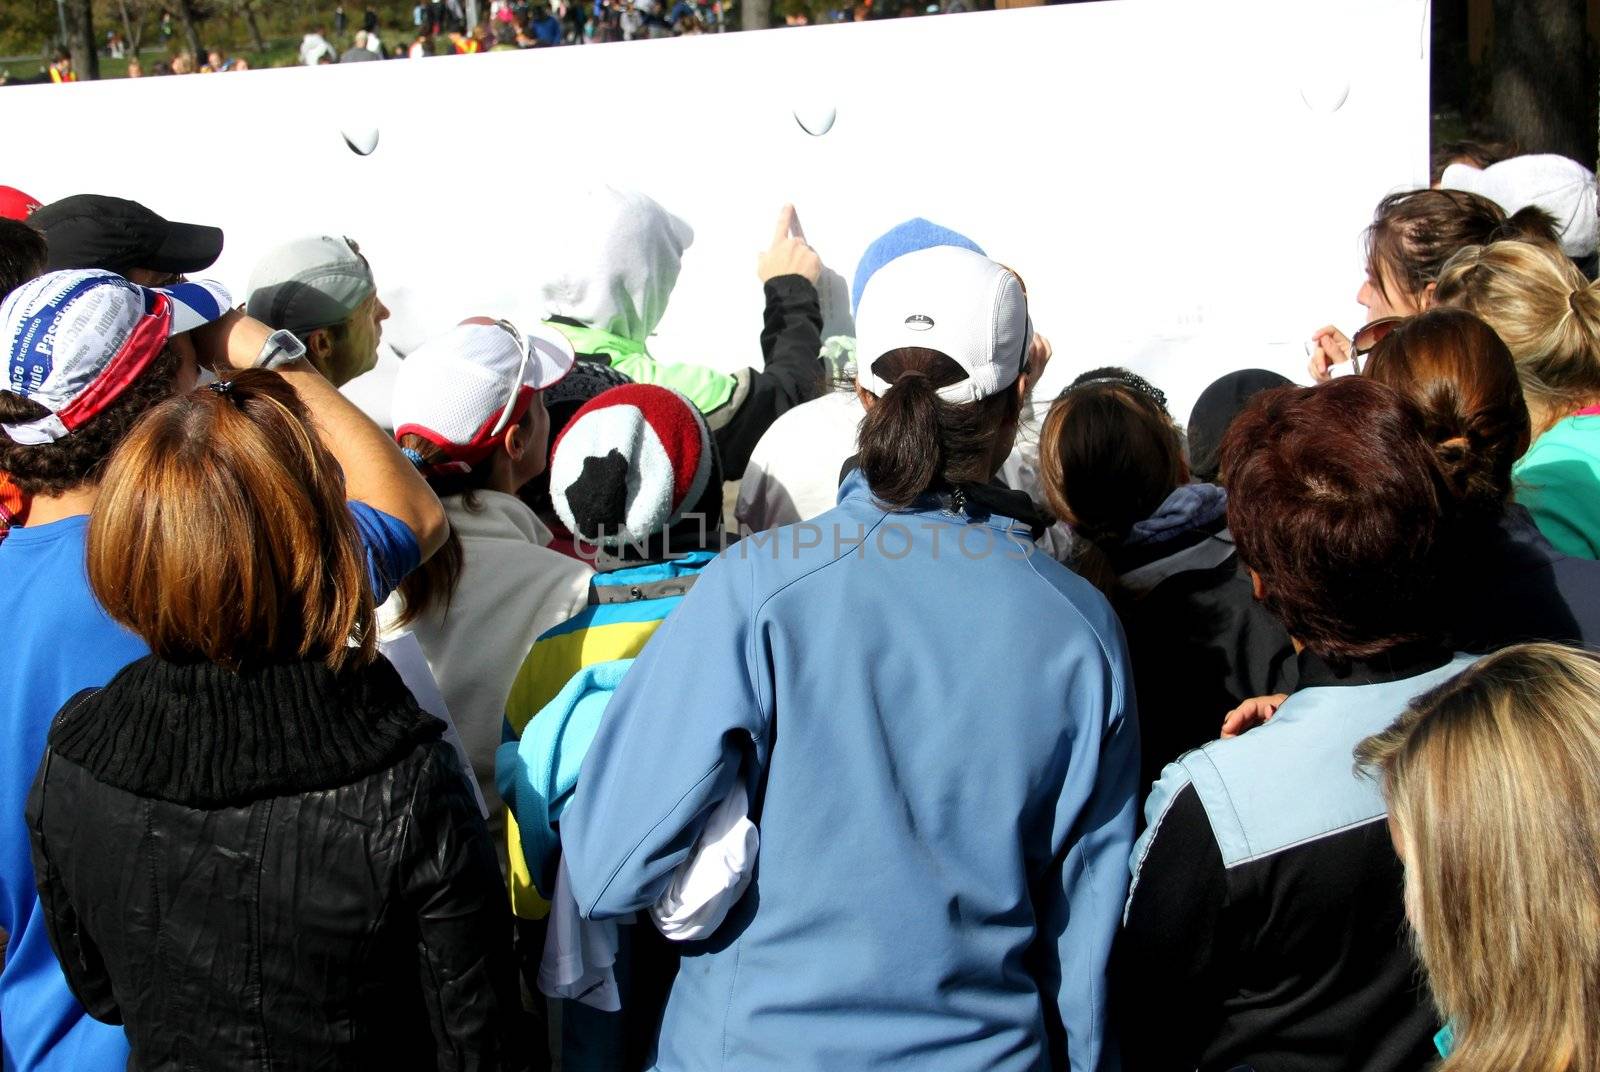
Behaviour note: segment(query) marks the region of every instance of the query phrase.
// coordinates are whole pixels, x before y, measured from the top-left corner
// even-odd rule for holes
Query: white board
[[[1057,358],[1041,389],[1051,395],[1072,373],[1104,363],[1130,364],[1166,389],[1181,419],[1204,384],[1231,367],[1263,366],[1304,377],[1304,340],[1320,323],[1359,324],[1360,233],[1384,192],[1427,183],[1428,18],[1426,0],[1125,1],[417,61],[0,90],[1,181],[48,201],[79,191],[127,195],[172,218],[223,226],[228,242],[214,274],[241,297],[251,263],[269,243],[324,230],[358,239],[395,311],[385,337],[401,354],[469,312],[537,319],[537,273],[561,252],[540,245],[541,227],[585,181],[638,187],[690,222],[698,234],[652,352],[732,369],[757,361],[762,297],[753,267],[781,203],[794,201],[810,241],[845,280],[867,242],[894,224],[919,214],[968,234],[1026,278],[1037,326],[1054,340]],[[344,132],[379,135],[370,156],[349,149]],[[814,137],[797,120],[833,112],[832,129]],[[836,292],[829,330],[848,329]]]

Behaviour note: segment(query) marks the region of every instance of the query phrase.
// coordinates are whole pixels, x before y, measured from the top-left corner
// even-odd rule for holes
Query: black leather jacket
[[[441,723],[419,710],[388,662],[336,674],[317,664],[298,664],[235,675],[208,664],[179,666],[150,657],[131,664],[103,689],[74,697],[57,718],[28,806],[36,873],[50,938],[75,994],[96,1019],[126,1025],[135,1070],[507,1069],[523,1067],[515,1028],[520,1006],[510,947],[510,924],[492,846],[455,752],[440,739]]]

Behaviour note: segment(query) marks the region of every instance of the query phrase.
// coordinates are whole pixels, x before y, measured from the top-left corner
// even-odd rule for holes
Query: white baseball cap
[[[527,334],[507,322],[474,317],[420,346],[402,363],[395,382],[392,410],[396,438],[415,433],[439,447],[452,459],[475,464],[491,453],[495,438],[525,415],[535,392],[545,390],[565,377],[577,359],[570,343],[561,332],[542,326]]]
[[[220,318],[232,305],[227,291],[217,282],[187,282],[160,289],[145,288],[111,272],[97,269],[70,269],[52,272],[23,284],[0,302],[0,342],[4,345],[7,363],[5,388],[50,410],[49,415],[33,421],[2,426],[6,435],[20,445],[39,445],[62,439],[105,410],[164,350],[169,338]]]
[[[1442,188],[1463,190],[1491,199],[1511,215],[1531,205],[1550,213],[1556,220],[1562,251],[1571,257],[1584,257],[1596,252],[1600,229],[1594,173],[1577,161],[1556,154],[1529,154],[1506,159],[1481,170],[1466,164],[1452,164],[1446,168],[1441,179]]]
[[[952,403],[974,402],[994,395],[1015,382],[1026,365],[1033,333],[1021,282],[1012,271],[974,251],[954,246],[937,246],[905,254],[878,269],[865,284],[856,316],[858,384],[881,397],[892,386],[873,369],[877,359],[894,350],[913,346],[945,353],[968,374],[966,378],[939,388],[938,396]]]
[[[347,321],[376,290],[371,267],[356,245],[347,238],[322,234],[299,237],[271,250],[258,261],[250,275],[246,313],[274,328],[285,329],[300,335]]]

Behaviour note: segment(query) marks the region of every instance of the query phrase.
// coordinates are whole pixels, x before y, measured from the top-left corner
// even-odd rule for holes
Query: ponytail
[[[1538,411],[1540,430],[1567,413],[1593,402],[1600,394],[1600,294],[1558,248],[1541,242],[1503,241],[1488,246],[1463,248],[1450,260],[1440,278],[1435,301],[1472,312],[1488,324],[1508,346],[1530,406]]]
[[[873,372],[892,386],[869,410],[860,428],[858,462],[875,498],[889,511],[908,511],[919,497],[941,486],[988,482],[994,474],[994,443],[1016,423],[1020,412],[1020,397],[1012,384],[979,402],[956,404],[939,397],[938,389],[966,378],[966,372],[944,353],[924,348],[906,347],[888,353],[873,363]]]
[[[1483,244],[1499,241],[1519,241],[1541,243],[1559,249],[1560,239],[1559,225],[1552,214],[1534,205],[1528,205],[1511,215],[1493,231]]]

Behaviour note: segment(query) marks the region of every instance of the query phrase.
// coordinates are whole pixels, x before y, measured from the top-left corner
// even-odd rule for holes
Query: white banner
[[[370,257],[393,314],[384,338],[402,354],[470,312],[531,319],[542,314],[535,283],[563,252],[540,243],[542,230],[589,180],[640,188],[695,226],[696,240],[652,350],[658,357],[734,368],[757,362],[762,295],[753,268],[782,202],[793,201],[809,240],[844,281],[872,237],[917,214],[966,233],[1026,279],[1036,322],[1058,355],[1042,389],[1052,395],[1077,370],[1121,362],[1166,389],[1181,420],[1204,384],[1231,367],[1263,366],[1304,378],[1304,340],[1321,323],[1359,324],[1360,232],[1383,193],[1428,181],[1428,16],[1426,0],[1126,1],[414,61],[0,90],[0,136],[8,147],[0,180],[48,200],[93,191],[135,198],[171,218],[222,226],[228,243],[214,272],[241,297],[252,262],[270,243],[313,230],[352,236]],[[830,331],[848,331],[847,283],[828,286]]]

